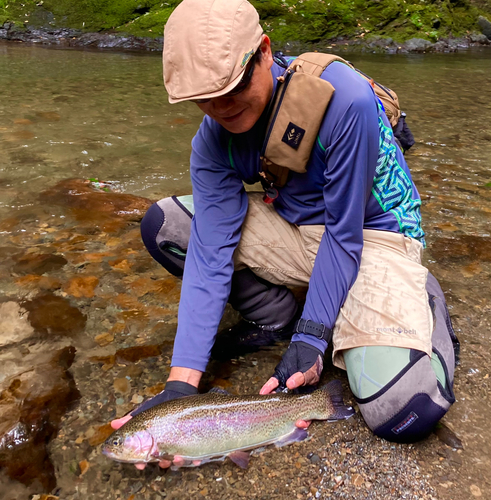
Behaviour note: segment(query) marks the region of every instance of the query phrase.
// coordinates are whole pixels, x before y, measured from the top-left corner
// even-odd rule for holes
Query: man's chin
[[[217,120],[219,124],[225,128],[228,131],[235,134],[240,134],[249,131],[254,125],[256,121],[252,115],[249,110],[245,109],[237,114],[235,117],[231,117],[231,119],[221,119]]]
[[[253,127],[254,123],[248,123],[243,120],[239,120],[238,122],[231,123],[221,122],[221,124],[225,129],[231,133],[235,134],[239,134],[244,133],[248,131]]]

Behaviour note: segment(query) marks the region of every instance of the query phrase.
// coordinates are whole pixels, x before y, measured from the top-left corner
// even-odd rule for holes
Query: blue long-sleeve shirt
[[[381,105],[368,82],[346,65],[335,61],[321,75],[336,88],[323,121],[305,174],[292,173],[274,203],[275,209],[288,222],[299,225],[326,225],[314,265],[302,317],[332,328],[341,307],[357,276],[363,245],[363,228],[399,232],[423,241],[420,219],[420,199],[401,151],[395,145],[389,123]],[[243,183],[257,183],[261,169],[260,154],[268,117],[264,113],[251,130],[242,134],[232,134],[206,115],[192,143],[191,174],[195,212],[193,220],[183,279],[172,365],[205,371],[220,321],[230,293],[234,251],[241,237],[241,227],[247,213],[248,201]],[[292,340],[301,340],[315,346],[324,353],[326,342],[306,334],[295,334]],[[274,63],[271,70],[275,89],[276,79],[284,70]]]

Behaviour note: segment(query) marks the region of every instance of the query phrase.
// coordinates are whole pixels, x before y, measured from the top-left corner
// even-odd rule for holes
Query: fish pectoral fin
[[[247,469],[250,458],[250,454],[249,452],[241,451],[235,451],[228,455],[231,460],[237,465],[243,469]]]
[[[307,430],[300,428],[296,427],[289,435],[284,436],[274,443],[276,447],[280,447],[296,442],[305,440],[308,436]]]

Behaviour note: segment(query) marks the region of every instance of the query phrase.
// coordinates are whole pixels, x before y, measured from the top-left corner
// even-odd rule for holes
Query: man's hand
[[[198,393],[197,387],[199,383],[202,373],[195,370],[177,367],[172,367],[165,389],[154,397],[144,402],[130,413],[118,419],[111,421],[111,426],[114,430],[118,429],[136,415],[158,404],[178,398],[196,394]],[[184,465],[184,459],[176,455],[172,462],[168,460],[163,460],[159,461],[159,466],[163,468],[167,468],[173,465],[178,467]],[[134,465],[137,469],[142,470],[146,467],[146,463],[138,463]],[[192,465],[199,465],[201,461],[194,461]],[[186,382],[178,379],[177,377],[184,378]]]
[[[318,384],[323,368],[323,354],[316,348],[304,342],[298,341],[290,344],[282,359],[276,368],[273,376],[264,385],[260,391],[260,394],[269,394],[273,391],[278,388],[282,389],[286,387],[291,390],[295,389],[301,386]]]

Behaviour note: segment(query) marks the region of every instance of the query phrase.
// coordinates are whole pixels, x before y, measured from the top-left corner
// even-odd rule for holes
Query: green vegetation
[[[462,36],[470,32],[480,31],[476,24],[478,16],[484,12],[467,0],[349,0],[275,1],[254,1],[263,21],[265,30],[277,43],[292,40],[317,42],[315,41],[343,36],[351,38],[368,38],[375,35],[385,37],[390,37],[397,41],[402,41],[415,37],[436,41],[437,39],[450,36]],[[278,14],[278,9],[273,10],[273,5],[283,7],[283,12]],[[491,12],[491,3],[488,3],[488,12]]]
[[[7,21],[13,22],[17,25],[26,25],[58,28],[65,27],[83,30],[89,32],[116,30],[142,36],[160,36],[167,20],[173,9],[180,1],[176,0],[162,3],[156,0],[13,0],[0,0],[0,23]]]
[[[264,29],[274,42],[281,44],[288,41],[311,42],[332,39],[340,36],[351,38],[390,37],[399,42],[415,37],[433,41],[450,36],[463,36],[471,32],[480,32],[476,22],[480,14],[491,18],[491,0],[251,0],[259,12]],[[103,31],[114,31],[136,35],[154,37],[161,36],[167,19],[180,0],[172,0],[165,2],[154,0],[0,0],[0,25],[8,21],[19,27],[26,26],[61,28],[65,27],[79,29],[90,32]]]

